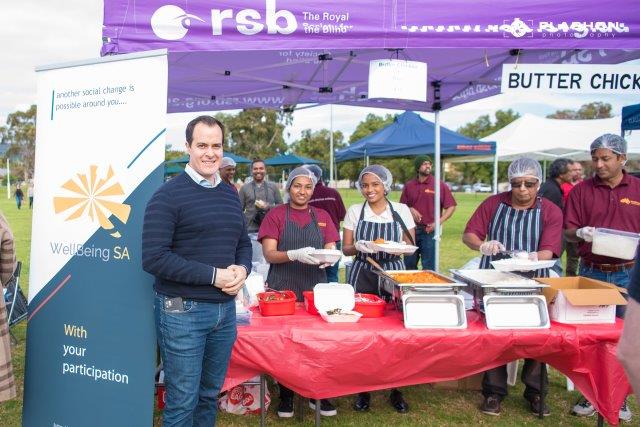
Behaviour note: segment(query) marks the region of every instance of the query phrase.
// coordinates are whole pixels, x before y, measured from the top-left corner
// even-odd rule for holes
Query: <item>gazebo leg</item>
[[[547,370],[546,363],[541,363],[540,370],[540,402],[538,415],[539,419],[544,419],[545,394],[546,390],[545,383],[545,379]]]
[[[600,427],[604,427],[604,420],[603,416],[599,413],[597,415],[597,426]]]

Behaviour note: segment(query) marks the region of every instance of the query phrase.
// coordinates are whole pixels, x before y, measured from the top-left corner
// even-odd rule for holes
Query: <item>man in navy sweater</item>
[[[236,325],[234,296],[239,292],[251,267],[251,243],[247,235],[246,224],[237,194],[228,185],[219,185],[221,181],[218,171],[223,154],[224,126],[211,116],[200,116],[190,122],[186,129],[186,149],[190,157],[184,173],[172,179],[159,188],[148,203],[145,214],[142,241],[142,258],[144,270],[155,276],[155,314],[157,335],[165,374],[166,400],[163,418],[163,426],[210,426],[215,424],[217,412],[217,396],[223,384],[236,334]]]

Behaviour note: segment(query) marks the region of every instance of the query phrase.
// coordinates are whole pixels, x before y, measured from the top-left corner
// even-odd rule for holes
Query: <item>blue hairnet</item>
[[[310,170],[303,166],[299,166],[292,170],[289,175],[285,187],[285,191],[289,191],[292,184],[295,178],[302,176],[306,177],[310,179],[314,188],[318,181],[316,177]]]
[[[371,174],[376,176],[382,183],[384,187],[385,194],[391,190],[393,179],[391,172],[385,167],[381,165],[371,165],[366,167],[360,172],[356,186],[358,190],[361,190],[361,183],[363,178],[365,174]]]
[[[542,182],[542,169],[539,162],[534,159],[524,157],[515,160],[509,165],[508,170],[508,179],[516,178],[520,177],[529,176],[535,177],[540,182]]]
[[[591,143],[590,148],[591,152],[601,148],[608,149],[612,151],[617,154],[623,155],[627,155],[627,144],[626,140],[622,137],[618,135],[612,134],[604,134],[597,138]]]

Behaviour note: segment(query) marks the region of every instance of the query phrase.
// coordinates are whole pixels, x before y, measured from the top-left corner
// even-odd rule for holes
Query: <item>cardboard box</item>
[[[432,383],[433,388],[437,389],[452,390],[463,390],[480,391],[482,388],[482,383],[483,373],[479,373],[467,377],[456,380]]]
[[[626,293],[626,290],[615,285],[601,281],[578,276],[578,277],[544,278],[537,278],[536,280],[551,287],[542,289],[548,304],[550,318],[561,323],[581,324],[592,323],[615,323],[615,315],[616,305],[626,305],[627,303],[621,293]]]

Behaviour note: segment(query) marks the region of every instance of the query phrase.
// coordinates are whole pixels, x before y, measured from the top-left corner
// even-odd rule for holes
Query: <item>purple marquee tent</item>
[[[104,0],[103,55],[167,48],[169,64],[168,112],[190,112],[258,107],[294,109],[303,104],[339,104],[436,112],[436,179],[440,172],[439,110],[500,93],[501,65],[511,63],[620,63],[640,56],[640,22],[640,2],[577,0],[554,2],[498,0],[328,0],[320,3],[297,0],[238,0],[224,2],[212,0],[176,0],[169,4],[164,0]],[[426,62],[428,66],[428,96],[426,102],[367,98],[369,60],[389,58]],[[439,217],[439,197],[436,192],[436,225]]]

